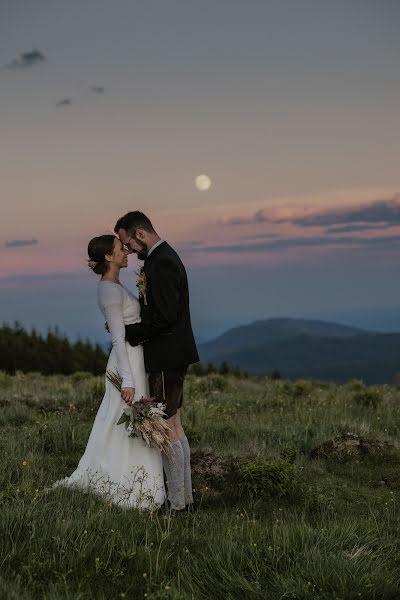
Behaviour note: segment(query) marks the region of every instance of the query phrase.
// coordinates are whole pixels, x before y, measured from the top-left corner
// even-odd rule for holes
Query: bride
[[[116,426],[125,404],[149,396],[148,384],[144,363],[142,346],[133,346],[125,342],[125,325],[140,322],[140,307],[138,299],[126,288],[119,281],[120,268],[127,268],[128,251],[124,249],[120,240],[113,235],[102,235],[91,240],[88,245],[89,267],[97,274],[101,276],[98,286],[98,304],[107,322],[112,338],[112,348],[106,370],[118,371],[122,379],[121,393],[106,379],[105,394],[96,416],[86,449],[76,469],[71,476],[56,482],[53,487],[64,486],[71,486],[94,491],[114,503],[124,507],[154,510],[164,502],[165,498],[161,453],[159,449],[151,448],[140,438],[129,437],[123,424]]]

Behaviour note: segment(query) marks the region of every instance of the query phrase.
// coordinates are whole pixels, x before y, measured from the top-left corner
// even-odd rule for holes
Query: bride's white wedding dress
[[[148,447],[142,439],[129,437],[124,425],[116,425],[126,405],[117,389],[106,379],[105,394],[96,416],[86,449],[76,469],[71,476],[56,482],[54,488],[62,485],[90,489],[112,502],[124,507],[133,507],[152,510],[164,502],[165,494],[161,454],[158,449]],[[149,396],[148,383],[144,363],[142,346],[131,347],[125,340],[125,324],[140,322],[140,307],[138,299],[124,286],[108,281],[100,281],[98,285],[98,303],[107,322],[112,338],[113,347],[108,360],[107,369],[119,372],[123,379],[123,387],[135,387],[135,399]]]

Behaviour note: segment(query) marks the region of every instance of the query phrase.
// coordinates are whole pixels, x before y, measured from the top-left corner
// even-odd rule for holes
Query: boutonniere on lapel
[[[136,272],[136,285],[139,291],[139,297],[142,297],[144,300],[144,304],[147,305],[147,285],[146,276],[143,267],[139,270],[141,271]]]

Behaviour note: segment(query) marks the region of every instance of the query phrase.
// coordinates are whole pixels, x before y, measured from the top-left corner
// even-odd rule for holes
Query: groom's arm
[[[154,307],[151,321],[126,325],[126,340],[133,346],[143,343],[170,329],[177,322],[179,315],[179,301],[181,286],[181,274],[176,264],[171,259],[159,259],[151,280],[151,290],[152,302]]]

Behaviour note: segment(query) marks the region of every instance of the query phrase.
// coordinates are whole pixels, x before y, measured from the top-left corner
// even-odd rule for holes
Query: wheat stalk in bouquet
[[[170,456],[172,452],[172,446],[168,434],[170,429],[163,417],[166,416],[165,411],[165,404],[157,403],[155,399],[142,397],[140,400],[134,401],[131,405],[127,405],[116,425],[125,424],[127,432],[130,437],[141,437],[149,447],[157,447],[166,454]],[[106,377],[119,392],[121,392],[122,384],[122,379],[118,372],[107,370]]]

